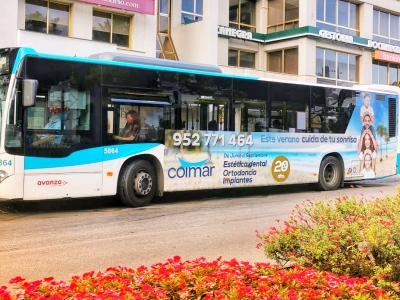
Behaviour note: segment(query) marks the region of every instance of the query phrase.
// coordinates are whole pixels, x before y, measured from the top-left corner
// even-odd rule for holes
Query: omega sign
[[[219,26],[218,29],[218,34],[221,35],[227,36],[240,39],[252,40],[253,39],[252,32],[248,31],[241,30],[228,27]]]
[[[353,43],[353,37],[348,35],[342,34],[337,32],[333,32],[325,30],[320,30],[319,32],[319,36],[323,38],[330,39],[330,40],[342,42],[347,43]]]

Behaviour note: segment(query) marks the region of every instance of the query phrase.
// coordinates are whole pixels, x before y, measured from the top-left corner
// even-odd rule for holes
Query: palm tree
[[[382,137],[386,135],[387,135],[385,126],[384,126],[381,124],[377,126],[377,133],[380,137],[380,145],[382,145]],[[382,161],[382,147],[380,146],[379,148],[381,155],[380,161]]]
[[[387,152],[387,145],[390,141],[390,139],[388,135],[386,134],[384,138],[384,142],[386,143],[386,159],[388,157]]]

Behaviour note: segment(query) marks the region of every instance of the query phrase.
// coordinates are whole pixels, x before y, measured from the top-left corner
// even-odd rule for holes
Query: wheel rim
[[[338,175],[338,171],[335,165],[331,163],[326,165],[323,171],[323,177],[326,184],[330,186],[334,186],[337,180]]]
[[[153,184],[151,176],[147,172],[143,171],[140,171],[136,173],[136,174],[134,182],[134,187],[135,193],[141,196],[145,196],[149,194],[152,188]]]

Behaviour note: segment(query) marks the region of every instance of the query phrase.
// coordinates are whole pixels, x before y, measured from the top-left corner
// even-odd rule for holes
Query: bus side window
[[[304,123],[308,122],[309,118],[305,115],[304,120],[300,118],[308,113],[308,108],[310,104],[310,86],[305,85],[271,82],[270,84],[271,106],[270,131],[283,132],[295,132],[302,133],[308,131],[309,125]]]
[[[193,74],[180,74],[179,79],[181,104],[178,110],[180,113],[181,126],[177,126],[178,129],[189,130],[220,131],[227,131],[229,122],[227,110],[231,97],[231,79],[214,76],[209,76]]]
[[[234,119],[234,127],[235,131],[244,132],[262,132],[267,131],[267,122],[268,116],[267,105],[267,83],[263,82],[242,80],[235,80],[233,81],[234,97],[234,110],[235,114]]]

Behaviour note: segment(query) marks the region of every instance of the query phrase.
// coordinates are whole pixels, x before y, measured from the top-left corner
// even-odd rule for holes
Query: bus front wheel
[[[341,183],[343,174],[342,175],[342,170],[341,165],[338,159],[332,156],[326,156],[322,161],[320,166],[318,183],[319,189],[326,191],[333,190],[337,189]]]
[[[157,183],[156,174],[155,170],[151,163],[145,160],[137,160],[128,165],[122,172],[120,177],[119,188],[119,195],[123,204],[133,207],[139,207],[148,205],[154,197],[156,190]]]

